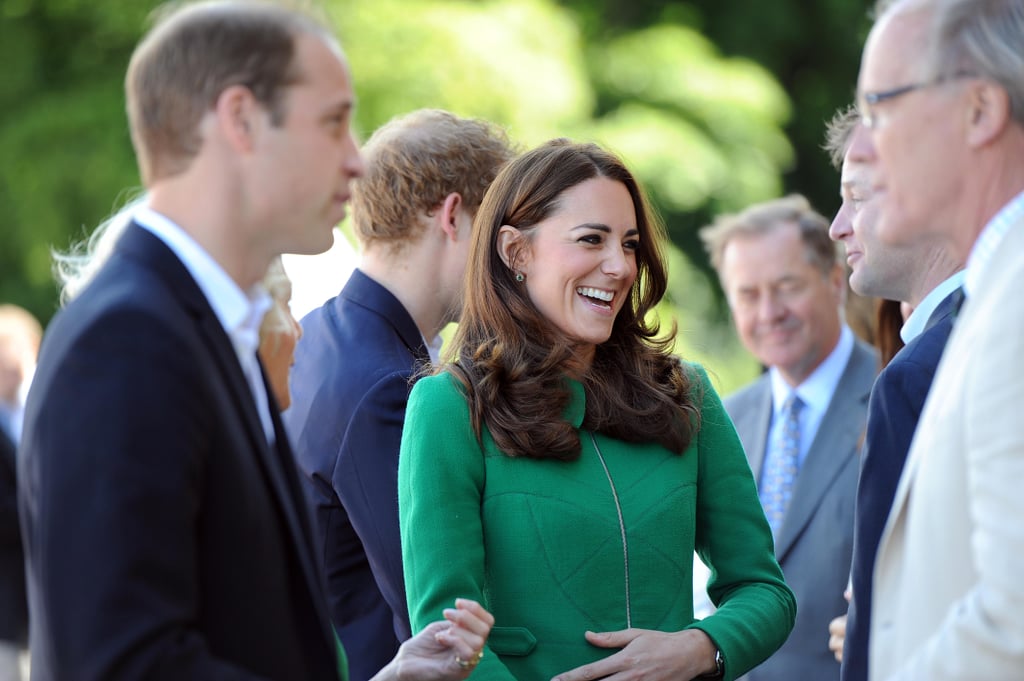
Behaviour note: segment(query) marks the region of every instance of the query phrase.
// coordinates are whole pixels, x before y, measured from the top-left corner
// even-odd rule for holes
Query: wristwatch
[[[725,672],[725,663],[724,658],[720,649],[716,649],[714,659],[716,667],[715,671],[713,672],[702,675],[695,678],[712,680],[715,679],[723,679]]]

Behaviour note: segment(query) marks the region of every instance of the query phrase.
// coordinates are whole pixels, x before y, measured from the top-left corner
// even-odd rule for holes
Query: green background
[[[697,229],[718,213],[794,191],[804,193],[822,213],[831,216],[838,207],[838,177],[821,148],[825,120],[852,99],[861,46],[869,25],[868,3],[861,0],[689,0],[481,0],[335,0],[322,3],[332,16],[352,65],[359,102],[356,124],[362,137],[393,116],[420,107],[442,107],[464,116],[481,116],[507,126],[511,137],[526,148],[555,136],[597,140],[621,154],[643,182],[667,224],[673,243],[670,295],[661,313],[679,323],[681,354],[708,364],[720,389],[730,390],[756,373],[756,363],[738,348],[719,291],[697,237]],[[125,120],[122,84],[126,64],[156,2],[145,0],[2,0],[0,14],[0,301],[21,304],[46,322],[58,308],[51,270],[50,249],[65,250],[121,205],[139,183]]]

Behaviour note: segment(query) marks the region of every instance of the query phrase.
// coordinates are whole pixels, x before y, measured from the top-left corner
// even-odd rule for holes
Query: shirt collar
[[[444,341],[441,335],[436,335],[433,340],[429,342],[423,337],[424,346],[426,348],[432,363],[436,365],[440,363],[440,355]]]
[[[816,410],[823,410],[827,407],[849,361],[855,343],[852,331],[844,323],[841,328],[839,340],[833,350],[819,366],[799,385],[793,388],[785,381],[776,367],[769,369],[775,416],[779,416],[782,405],[791,392],[795,392],[805,404]]]
[[[0,433],[5,433],[10,440],[16,445],[19,443],[21,434],[21,426],[24,414],[24,408],[20,405],[14,405],[3,402],[0,402]]]
[[[1014,225],[1024,219],[1024,192],[1021,192],[1001,209],[985,226],[975,243],[968,258],[965,279],[963,284],[965,295],[969,298],[972,293],[977,290],[978,283],[988,264],[997,252],[1001,241]]]
[[[909,343],[926,329],[928,322],[940,302],[956,289],[964,284],[966,273],[965,269],[955,273],[935,287],[914,309],[900,330],[900,335],[905,345]]]
[[[224,329],[235,342],[241,343],[246,351],[255,351],[258,346],[258,331],[264,315],[273,303],[262,284],[256,284],[247,292],[243,291],[219,264],[182,228],[165,216],[147,207],[140,207],[134,215],[135,222],[153,234],[172,250],[184,265],[203,293]]]

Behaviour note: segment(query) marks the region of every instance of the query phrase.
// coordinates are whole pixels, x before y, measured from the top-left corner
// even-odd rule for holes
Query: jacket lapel
[[[184,305],[193,315],[202,338],[213,356],[223,384],[227,386],[235,408],[244,422],[248,443],[265,476],[292,540],[292,545],[309,588],[311,600],[326,632],[331,631],[322,602],[323,584],[310,552],[311,538],[304,511],[295,505],[302,501],[301,490],[297,487],[294,469],[285,468],[293,465],[287,436],[277,412],[278,408],[264,376],[263,382],[268,394],[277,443],[274,447],[268,443],[253,395],[229,336],[191,275],[174,253],[155,236],[133,224],[119,242],[118,249],[134,257],[143,259],[165,279]],[[332,650],[335,644],[332,636],[329,640]]]
[[[333,647],[337,642],[323,599],[326,592],[325,581],[309,549],[315,545],[310,517],[303,502],[304,496],[294,455],[280,413],[280,409],[260,360],[264,387],[267,391],[275,435],[275,447],[265,446],[262,451],[266,454],[267,466],[279,497],[282,501],[282,509],[289,525],[303,573],[308,584],[315,611],[318,615],[322,629]],[[259,424],[259,431],[262,436],[262,424]]]
[[[959,311],[964,301],[964,293],[962,287],[958,287],[939,302],[927,321],[924,331],[927,331],[947,318],[951,316],[955,316]]]
[[[766,372],[758,380],[746,404],[737,403],[731,411],[736,414],[735,425],[747,455],[748,462],[755,478],[755,482],[759,482],[767,444],[768,432],[772,414],[772,396],[770,380]]]
[[[915,453],[915,448],[911,446],[901,475],[879,544],[878,555],[881,555],[881,547],[886,543],[891,530],[890,526],[895,525],[909,495],[909,490],[920,461],[921,455]],[[926,330],[952,315],[959,315],[960,309],[964,302],[964,295],[963,288],[959,287],[940,302],[930,317],[926,326]],[[950,348],[956,335],[956,325],[947,342],[944,352]],[[938,367],[934,376],[938,377]],[[956,323],[960,326],[960,320]]]

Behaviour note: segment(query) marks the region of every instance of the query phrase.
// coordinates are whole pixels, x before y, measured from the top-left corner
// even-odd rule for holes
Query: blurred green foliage
[[[824,120],[850,99],[868,16],[861,0],[777,0],[768,4],[746,0],[478,0],[325,0],[352,64],[359,101],[357,125],[364,136],[391,117],[419,107],[437,107],[502,123],[525,148],[555,136],[597,140],[620,153],[645,185],[672,238],[670,294],[662,313],[678,322],[681,354],[707,363],[727,391],[755,374],[757,365],[739,349],[695,232],[717,213],[794,190],[807,194],[825,214],[837,208],[837,178],[820,149]],[[145,27],[154,0],[4,0],[0,7],[0,248],[0,300],[21,303],[46,321],[57,307],[50,269],[50,248],[65,249],[118,207],[125,192],[139,184],[123,110],[122,77],[132,49]]]

